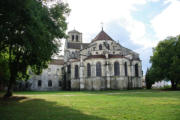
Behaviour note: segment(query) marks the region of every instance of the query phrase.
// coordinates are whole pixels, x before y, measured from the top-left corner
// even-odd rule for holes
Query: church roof
[[[105,59],[106,58],[105,55],[92,55],[90,56],[89,56],[83,60],[98,58],[102,58]]]
[[[62,59],[52,59],[50,62],[50,64],[57,65],[64,65],[64,60]]]
[[[81,48],[81,44],[83,48],[82,49],[84,49],[88,47],[89,43],[67,43],[67,48],[76,49],[81,49]]]
[[[69,31],[68,33],[81,33],[79,32],[78,31],[74,29],[74,30]]]
[[[92,42],[100,40],[111,40],[112,41],[113,40],[107,33],[103,31],[103,28],[102,30],[92,41]]]

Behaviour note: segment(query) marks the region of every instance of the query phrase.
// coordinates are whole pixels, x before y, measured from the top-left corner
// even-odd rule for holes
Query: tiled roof
[[[87,48],[89,44],[90,43],[67,43],[67,48],[76,49],[81,49],[81,44],[83,48],[83,49]]]
[[[106,58],[105,55],[92,55],[90,56],[89,56],[86,58],[84,60],[96,58],[101,58],[105,59]],[[126,57],[121,55],[117,55],[109,54],[109,59],[112,58],[124,58],[129,59],[127,58]]]
[[[117,55],[109,54],[109,58],[122,58],[125,57],[121,55]]]
[[[67,33],[81,33],[76,30],[72,30]]]
[[[106,33],[102,30],[92,41],[92,42],[100,40],[112,40],[110,41],[114,40]]]
[[[64,60],[62,59],[52,59],[50,62],[50,64],[57,65],[64,65]]]
[[[100,58],[105,58],[105,55],[90,55],[92,56],[88,56],[88,57],[84,59],[86,60],[87,59]]]

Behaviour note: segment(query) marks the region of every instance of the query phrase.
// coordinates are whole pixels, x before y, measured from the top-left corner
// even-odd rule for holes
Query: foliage
[[[0,100],[0,112],[1,120],[22,120],[26,119],[37,120],[178,120],[180,117],[180,101],[179,103],[180,97],[180,91],[169,91],[147,90],[130,90],[128,91],[93,91],[89,92],[85,91],[77,92],[78,91],[71,92],[73,91],[45,92],[15,92],[16,97],[12,97],[12,98],[4,102]]]
[[[7,55],[4,55],[0,54],[0,85],[4,86],[8,84],[7,83],[10,77],[8,64]]]
[[[65,30],[67,29],[66,16],[69,12],[69,8],[68,8],[67,4],[61,3],[55,5],[50,8],[42,4],[42,2],[35,0],[4,0],[0,2],[0,15],[1,19],[0,23],[0,34],[1,32],[0,40],[1,38],[0,45],[0,52],[4,54],[8,54],[8,63],[10,74],[10,78],[8,87],[8,91],[6,95],[7,97],[12,95],[13,84],[15,84],[16,80],[26,78],[28,77],[27,72],[28,66],[36,73],[41,73],[42,69],[46,67],[48,62],[51,58],[52,55],[58,53],[59,43],[59,39],[66,37]]]
[[[156,79],[153,69],[154,68],[149,68],[151,69],[147,69],[145,77],[146,88],[149,89],[151,89],[153,84],[155,83],[155,79]]]
[[[176,37],[170,37],[160,42],[159,43],[153,50],[153,55],[150,59],[151,64],[152,62],[152,68],[154,69],[156,77],[157,78],[156,81],[160,81],[164,79],[167,80],[171,80],[172,88],[175,89],[176,89],[177,85],[180,81],[180,37],[178,36]]]

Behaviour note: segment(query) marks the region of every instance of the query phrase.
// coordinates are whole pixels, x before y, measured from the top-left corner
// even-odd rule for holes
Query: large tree
[[[58,52],[59,44],[59,39],[66,37],[65,31],[67,28],[66,18],[70,10],[69,11],[68,5],[61,2],[55,5],[50,8],[44,5],[41,1],[37,0],[0,0],[0,34],[1,32],[0,39],[0,54],[6,54],[8,57],[8,66],[10,77],[8,83],[8,90],[4,97],[8,97],[12,95],[13,87],[17,79],[27,78],[27,70],[30,66],[34,73],[40,73],[43,68],[47,67],[47,64],[50,59],[52,55]]]
[[[178,36],[176,37],[169,37],[166,39],[160,42],[159,43],[153,50],[153,55],[150,60],[150,61],[152,64],[152,68],[153,68],[155,72],[154,73],[156,76],[156,81],[166,80],[170,80],[172,85],[172,89],[176,89],[177,86],[180,81],[180,37]]]
[[[147,89],[151,89],[153,84],[155,83],[156,79],[154,72],[155,74],[155,72],[153,68],[151,66],[150,70],[149,67],[146,72],[145,79],[146,87]]]
[[[3,89],[7,84],[9,79],[9,75],[8,62],[8,58],[7,60],[8,56],[4,54],[0,54],[0,91],[2,87]]]

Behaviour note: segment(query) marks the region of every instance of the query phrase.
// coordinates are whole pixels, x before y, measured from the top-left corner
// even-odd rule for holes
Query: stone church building
[[[102,29],[98,35],[89,43],[82,43],[82,33],[78,32],[79,31],[73,30],[68,32],[68,38],[65,42],[64,55],[57,59],[53,59],[48,66],[48,68],[44,70],[41,75],[34,75],[32,72],[32,77],[28,81],[30,84],[30,89],[38,91],[38,90],[42,91],[55,90],[96,90],[119,89],[125,89],[142,88],[142,68],[141,61],[139,57],[139,54],[129,49],[124,47],[115,41]]]

